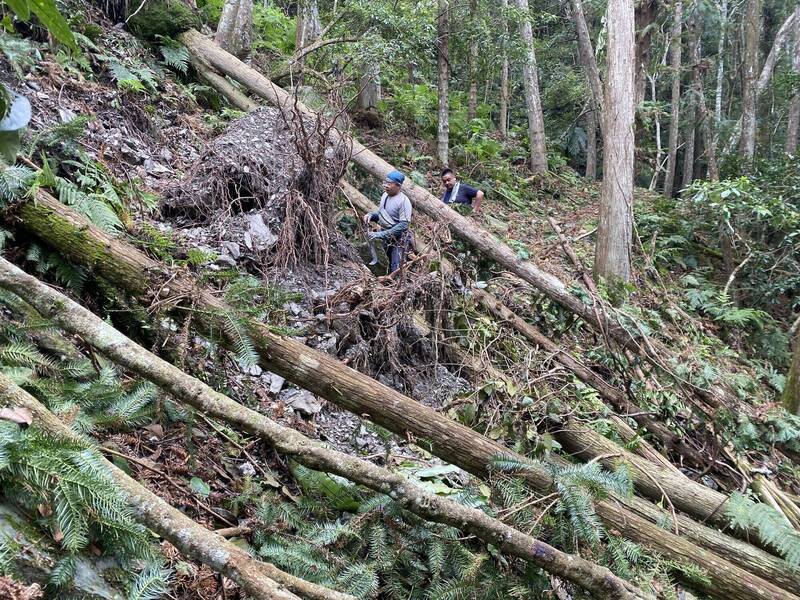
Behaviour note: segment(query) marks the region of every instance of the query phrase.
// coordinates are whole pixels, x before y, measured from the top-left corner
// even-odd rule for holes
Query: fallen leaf
[[[62,530],[57,526],[54,529],[53,534],[53,538],[55,542],[61,542],[64,538],[64,534]]]
[[[7,420],[22,425],[30,425],[32,422],[32,414],[30,410],[22,407],[16,408],[6,408],[0,409],[0,419]]]
[[[159,438],[163,438],[164,434],[163,427],[159,424],[152,424],[144,427],[144,429],[148,431],[154,435]]]

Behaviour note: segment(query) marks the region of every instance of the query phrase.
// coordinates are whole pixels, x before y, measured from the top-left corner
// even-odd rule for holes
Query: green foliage
[[[41,24],[52,34],[53,38],[69,47],[78,50],[73,34],[66,21],[57,8],[55,0],[3,0],[11,9],[21,21],[29,21],[32,14],[36,16]]]
[[[0,207],[4,206],[16,199],[20,198],[28,189],[35,177],[35,173],[29,168],[22,166],[6,166],[4,169],[0,164]]]
[[[41,512],[40,506],[52,507],[52,513],[42,519],[42,524],[51,530],[65,552],[65,558],[53,572],[53,582],[60,586],[72,579],[73,569],[70,558],[84,550],[91,544],[132,565],[141,560],[155,563],[157,552],[151,544],[147,530],[137,523],[95,451],[40,431],[34,427],[21,431],[16,424],[0,421],[0,479],[6,496],[32,513]]]
[[[114,59],[110,59],[107,64],[108,69],[112,78],[116,83],[120,90],[125,91],[130,91],[136,93],[152,93],[157,91],[158,87],[157,75],[153,70],[146,66],[142,65],[126,65]]]
[[[784,516],[773,508],[763,503],[757,502],[738,492],[734,492],[725,505],[725,514],[734,527],[746,531],[755,529],[762,541],[777,550],[792,567],[800,567],[800,535],[787,521]]]
[[[160,36],[166,38],[175,38],[181,33],[191,28],[199,26],[199,18],[188,5],[180,0],[149,0],[135,16],[130,16],[128,23],[134,33],[141,38],[148,40],[155,40]],[[131,3],[131,12],[137,10],[138,4]]]
[[[385,598],[393,600],[440,600],[444,598],[537,598],[548,583],[535,569],[528,572],[513,570],[503,561],[492,561],[484,549],[468,540],[463,540],[456,529],[424,522],[384,495],[361,495],[355,515],[342,515],[331,508],[326,494],[309,490],[296,502],[286,502],[271,494],[264,495],[259,501],[258,517],[261,523],[253,539],[260,556],[298,576],[354,595],[359,598]]]
[[[162,56],[164,64],[173,69],[185,75],[188,73],[189,63],[189,56],[188,49],[182,44],[170,38],[161,38],[161,43],[159,46],[159,50]]]
[[[612,472],[606,470],[597,463],[561,466],[549,462],[533,461],[522,461],[509,457],[499,457],[492,461],[492,468],[507,473],[513,473],[548,470],[560,497],[555,508],[556,513],[568,519],[575,536],[594,545],[599,544],[604,533],[603,527],[595,512],[593,502],[612,494],[626,497],[632,495],[632,481],[628,469],[623,465]],[[506,493],[512,488],[505,487]]]

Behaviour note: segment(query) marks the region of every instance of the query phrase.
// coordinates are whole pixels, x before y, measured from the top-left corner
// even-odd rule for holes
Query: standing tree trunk
[[[359,108],[363,110],[375,110],[381,98],[380,65],[376,63],[367,63],[363,65],[359,83],[358,104]]]
[[[469,121],[475,118],[477,111],[477,71],[479,44],[478,43],[478,0],[470,0],[470,19],[469,19],[471,30],[469,33],[470,38],[468,64],[470,85],[468,95],[467,118]]]
[[[626,282],[630,280],[633,209],[633,196],[635,92],[634,88],[635,52],[634,12],[633,3],[625,0],[609,0],[607,17],[608,27],[607,68],[604,102],[604,123],[603,182],[594,267],[595,278],[614,279]]]
[[[437,47],[438,83],[438,120],[437,143],[437,153],[440,164],[446,167],[449,163],[449,79],[450,75],[449,54],[449,0],[438,0],[437,33],[438,43]]]
[[[322,30],[318,7],[317,0],[299,0],[297,9],[295,39],[295,53],[299,52],[304,48],[318,39]],[[301,73],[296,83],[300,86],[303,82],[302,72],[305,64],[305,57],[302,57],[295,62],[295,68]]]
[[[790,413],[794,415],[800,415],[800,336],[796,331],[792,333],[793,341],[793,351],[789,370],[784,387],[782,398],[785,409]]]
[[[798,131],[800,128],[800,82],[800,40],[800,4],[795,8],[794,17],[793,36],[792,65],[792,69],[796,78],[795,87],[795,93],[792,98],[790,105],[785,145],[785,150],[787,154],[792,155],[796,153],[798,141]]]
[[[681,85],[681,55],[682,49],[681,38],[683,17],[682,10],[682,0],[676,0],[674,5],[673,24],[671,31],[670,50],[670,64],[672,72],[671,107],[668,147],[667,161],[663,192],[666,197],[672,196],[676,167],[679,135],[681,94],[680,89]]]
[[[719,5],[720,19],[720,32],[717,49],[717,64],[714,115],[714,151],[716,152],[717,146],[719,142],[719,132],[722,120],[722,109],[724,74],[724,65],[725,61],[724,56],[728,11],[728,7],[727,0],[721,0]]]
[[[685,124],[684,139],[684,157],[681,188],[684,189],[690,185],[694,177],[694,168],[696,159],[699,155],[696,140],[696,130],[699,104],[696,81],[699,77],[699,29],[697,22],[697,10],[695,6],[691,16],[689,28],[689,60],[692,71],[692,84],[688,97],[687,116],[684,120]]]
[[[250,53],[252,38],[253,0],[225,0],[215,36],[215,41],[222,47],[232,54],[240,58],[244,58]]]
[[[502,42],[502,59],[500,89],[499,126],[499,131],[502,138],[505,139],[508,133],[508,113],[509,91],[509,69],[508,46],[508,20],[507,16],[508,0],[501,0],[501,18],[503,35]]]
[[[758,53],[758,47],[761,29],[762,11],[761,0],[747,0],[745,17],[743,22],[745,43],[742,88],[742,119],[740,145],[740,157],[747,171],[751,167],[755,152],[756,134],[756,116]]]
[[[571,6],[573,19],[575,23],[577,35],[579,58],[586,74],[592,96],[594,106],[602,120],[603,104],[603,89],[596,60],[583,9],[581,0],[572,0]]]
[[[701,64],[702,52],[701,44],[702,34],[702,17],[696,11],[693,17],[691,26],[692,32],[692,39],[695,43],[690,43],[690,60],[692,67],[692,87],[697,109],[697,115],[701,126],[702,140],[707,163],[707,177],[714,181],[719,181],[719,171],[716,158],[716,150],[710,115],[707,106],[703,81]]]
[[[650,62],[652,43],[652,26],[655,20],[657,4],[657,0],[639,0],[635,5],[635,21],[636,43],[635,68],[635,107],[639,106],[645,98],[647,68]]]
[[[597,177],[597,110],[593,108],[587,111],[586,124],[586,133],[587,137],[586,152],[586,163],[585,176],[594,181]]]
[[[534,175],[544,173],[547,169],[547,161],[544,124],[539,89],[537,67],[529,9],[528,0],[515,0],[516,7],[524,14],[519,22],[519,33],[525,48],[525,55],[523,67],[523,75],[528,122],[530,151],[530,167]]]

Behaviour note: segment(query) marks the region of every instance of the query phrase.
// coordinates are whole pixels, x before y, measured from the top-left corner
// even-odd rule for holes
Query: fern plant
[[[626,465],[621,465],[614,471],[607,471],[597,463],[590,463],[579,465],[557,465],[549,462],[520,460],[504,456],[492,460],[492,467],[500,472],[515,473],[545,469],[549,472],[559,496],[555,506],[555,512],[568,520],[572,534],[577,538],[593,545],[598,545],[605,533],[601,523],[594,509],[594,500],[614,494],[626,497],[632,494],[632,481]],[[501,488],[508,494],[508,487]]]
[[[301,577],[342,590],[359,598],[381,598],[411,600],[440,600],[444,598],[539,598],[550,583],[536,570],[495,558],[482,546],[469,539],[464,539],[456,528],[428,523],[406,511],[387,496],[348,489],[348,496],[358,502],[344,513],[331,507],[329,486],[320,484],[320,474],[307,469],[295,470],[294,474],[304,494],[297,502],[285,502],[271,492],[260,497],[257,514],[260,524],[253,540],[260,556]]]
[[[741,493],[736,492],[730,496],[725,506],[725,514],[734,527],[744,530],[755,529],[762,541],[777,550],[792,567],[800,567],[800,535],[786,520],[779,512],[764,503],[756,502]]]

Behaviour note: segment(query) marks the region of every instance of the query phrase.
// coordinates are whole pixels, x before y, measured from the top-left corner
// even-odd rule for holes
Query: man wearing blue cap
[[[390,264],[389,273],[393,272],[400,268],[411,245],[411,235],[409,228],[412,215],[412,206],[410,200],[401,190],[405,177],[400,171],[394,170],[388,173],[383,184],[384,192],[381,197],[378,210],[366,214],[364,218],[366,223],[375,222],[381,227],[380,231],[368,232],[369,240],[379,239],[383,241]]]

